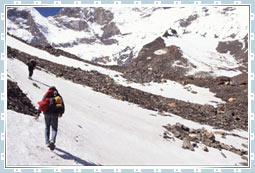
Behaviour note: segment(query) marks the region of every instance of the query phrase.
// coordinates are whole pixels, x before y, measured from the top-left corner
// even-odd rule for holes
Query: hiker
[[[55,86],[51,86],[46,93],[43,98],[42,101],[38,102],[39,106],[38,113],[37,113],[35,118],[36,120],[39,118],[41,111],[44,113],[45,123],[45,140],[46,146],[51,148],[51,150],[55,148],[56,139],[58,127],[58,118],[62,117],[63,113],[64,113],[65,109],[64,103],[62,97],[58,92]],[[52,129],[51,140],[49,140],[50,136],[50,126]]]
[[[173,36],[178,37],[177,31],[174,29],[170,28],[171,33],[170,36]]]
[[[29,72],[29,77],[27,78],[31,79],[33,78],[31,78],[33,74],[33,70],[34,70],[36,66],[36,62],[35,59],[32,59],[27,63]]]

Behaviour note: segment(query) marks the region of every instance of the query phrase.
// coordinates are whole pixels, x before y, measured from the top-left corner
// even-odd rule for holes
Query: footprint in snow
[[[78,141],[79,137],[77,135],[75,138],[76,143],[77,142],[79,142],[79,139]]]

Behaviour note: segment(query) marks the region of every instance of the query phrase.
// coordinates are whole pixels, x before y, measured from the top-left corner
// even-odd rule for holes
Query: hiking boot
[[[55,148],[55,144],[52,140],[49,145],[50,150],[52,150],[52,152]]]

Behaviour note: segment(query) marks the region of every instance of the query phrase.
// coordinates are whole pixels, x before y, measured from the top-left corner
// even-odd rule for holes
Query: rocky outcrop
[[[112,22],[108,24],[103,27],[102,29],[104,32],[102,36],[102,40],[105,40],[115,35],[121,34],[120,33],[120,31],[114,22]]]
[[[230,85],[236,85],[234,86],[244,85],[248,85],[248,74],[246,73],[242,73],[242,74],[235,76],[231,78]]]
[[[64,7],[66,8],[62,8],[56,16],[54,16],[55,21],[56,19],[57,25],[57,26],[61,28],[65,27],[72,30],[79,31],[85,31],[85,32],[89,30],[89,26],[86,20],[83,20],[87,13],[83,13],[81,12],[81,8],[77,7],[72,8],[68,7]],[[73,19],[79,19],[77,20],[71,20]]]
[[[198,17],[198,15],[196,14],[192,15],[191,15],[186,19],[181,19],[179,22],[179,23],[181,27],[185,27],[189,26],[192,22],[193,21],[197,19]]]
[[[113,15],[110,11],[105,9],[101,7],[97,8],[95,8],[94,11],[94,18],[95,22],[101,25],[105,25],[110,23],[113,19],[114,16]]]
[[[248,72],[248,35],[246,35],[244,39],[243,37],[242,43],[240,40],[229,41],[225,42],[219,42],[219,43],[216,49],[219,53],[228,53],[228,52],[235,57],[235,58],[238,62],[246,67],[246,72]]]
[[[244,155],[248,155],[248,150],[240,149],[238,149],[230,145],[225,144],[216,140],[215,134],[213,132],[209,132],[203,128],[201,129],[192,129],[180,123],[176,123],[175,125],[171,125],[169,124],[165,126],[163,126],[167,131],[168,132],[164,132],[164,138],[167,139],[169,138],[172,139],[171,135],[169,135],[169,132],[175,136],[177,138],[184,141],[182,146],[184,149],[188,149],[192,151],[195,151],[197,147],[198,149],[198,144],[202,144],[204,145],[201,149],[205,151],[205,152],[209,152],[208,146],[209,147],[215,148],[221,151],[222,150],[226,150],[232,152],[241,156],[246,162],[246,156]],[[217,132],[217,133],[222,135],[222,138],[226,138],[227,135],[234,135],[232,134],[227,134],[223,132]],[[239,136],[235,136],[241,138],[243,138]],[[248,138],[245,139],[248,141]]]
[[[18,24],[29,32],[33,36],[34,36],[32,40],[30,40],[31,43],[37,45],[39,45],[47,43],[47,40],[43,33],[40,31],[45,28],[43,27],[45,26],[37,25],[35,21],[29,10],[18,10],[18,8],[8,8],[7,14],[7,18],[13,22],[13,23]],[[10,28],[9,29],[7,25],[7,30],[11,29]],[[21,19],[22,20],[17,20],[17,19]]]
[[[37,113],[36,109],[33,104],[32,104],[30,99],[26,96],[19,87],[17,83],[12,81],[8,79],[7,82],[7,109],[15,111],[21,113],[33,116]]]
[[[81,12],[80,14],[81,8],[79,7],[64,7],[66,8],[62,8],[54,18],[58,19],[59,18],[63,16],[77,18],[82,18],[83,16],[83,15]],[[84,13],[85,17],[86,15],[86,13]]]
[[[114,44],[117,43],[117,40],[110,38],[116,35],[120,34],[120,31],[114,22],[112,21],[114,17],[112,12],[101,7],[97,8],[82,8],[78,7],[74,8],[66,7],[60,10],[60,12],[53,18],[58,22],[58,26],[63,28],[63,26],[70,29],[77,31],[91,32],[95,35],[94,39],[98,38],[103,44],[108,45]],[[103,32],[102,36],[93,32],[89,26],[89,23],[94,23],[100,25]],[[69,47],[74,45],[74,43],[70,43],[70,45],[66,45],[65,47]],[[79,40],[75,41],[78,45],[79,41]],[[58,46],[63,47],[63,43],[62,45],[56,45]],[[88,39],[89,38],[84,38],[82,40]],[[91,37],[89,40],[92,41]],[[89,44],[88,42],[85,43]],[[96,41],[95,39],[94,42]]]
[[[140,83],[145,83],[153,81],[156,82],[161,82],[165,79],[172,79],[176,80],[180,76],[184,76],[187,71],[192,65],[187,59],[183,58],[181,50],[177,47],[172,45],[173,46],[166,47],[163,38],[159,37],[152,42],[144,46],[142,50],[139,52],[138,57],[133,60],[127,67],[123,75],[126,78],[132,81]]]

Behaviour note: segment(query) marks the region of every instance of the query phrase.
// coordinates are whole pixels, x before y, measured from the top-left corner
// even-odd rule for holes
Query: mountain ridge
[[[7,16],[8,18],[7,27],[10,34],[20,37],[29,42],[42,44],[42,42],[49,44],[56,48],[62,49],[84,59],[101,64],[112,65],[128,65],[138,56],[144,45],[148,44],[157,38],[162,37],[167,44],[173,44],[179,47],[187,54],[184,47],[178,45],[180,41],[185,42],[190,40],[183,40],[190,37],[197,39],[205,38],[205,41],[215,44],[222,42],[245,39],[248,32],[247,27],[249,25],[239,19],[246,15],[244,8],[205,7],[201,8],[196,7],[174,8],[167,9],[161,8],[100,8],[62,8],[56,16],[52,17],[44,18],[35,12],[31,13],[35,19],[33,23],[36,23],[37,19],[43,19],[40,24],[31,26],[31,30],[39,32],[34,38],[22,37],[28,32],[24,29],[19,31],[17,23],[15,24],[16,19],[12,18],[13,9],[8,9]],[[178,38],[172,37],[164,37],[164,34],[170,33],[171,28],[175,28]],[[219,54],[219,56],[226,56],[216,50],[210,50],[214,53]],[[221,20],[217,23],[213,19],[221,17]],[[158,17],[161,16],[163,22],[159,22]],[[190,54],[186,58],[190,60]],[[64,36],[60,37],[53,33]],[[174,18],[172,14],[176,14]],[[192,56],[193,59],[197,57]]]

